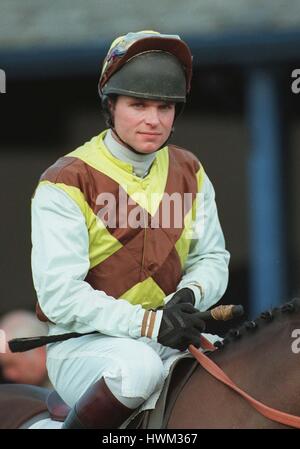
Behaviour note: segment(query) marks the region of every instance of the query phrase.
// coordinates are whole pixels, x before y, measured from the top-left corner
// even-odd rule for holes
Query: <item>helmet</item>
[[[177,103],[185,103],[186,97],[190,90],[192,71],[192,56],[187,44],[182,41],[178,35],[167,35],[152,31],[142,31],[129,33],[114,40],[104,61],[98,87],[100,98],[105,101],[108,95],[116,94],[156,100],[171,101]]]

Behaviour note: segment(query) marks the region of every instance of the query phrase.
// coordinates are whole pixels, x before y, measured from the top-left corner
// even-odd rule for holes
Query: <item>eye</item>
[[[144,104],[140,102],[135,102],[134,104],[133,102],[131,106],[135,108],[140,109],[144,106]]]
[[[171,110],[172,110],[174,106],[175,105],[167,103],[160,106],[161,111],[162,110],[166,110],[164,111]]]

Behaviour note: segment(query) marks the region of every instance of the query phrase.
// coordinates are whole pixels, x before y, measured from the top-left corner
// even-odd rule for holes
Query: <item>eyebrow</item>
[[[147,99],[135,98],[131,98],[129,101],[129,102],[134,103],[139,103],[148,104],[148,100]],[[158,104],[159,105],[175,105],[175,102],[169,101],[171,102],[161,100]]]

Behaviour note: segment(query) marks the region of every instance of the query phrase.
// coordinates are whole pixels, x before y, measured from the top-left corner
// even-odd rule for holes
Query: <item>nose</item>
[[[147,109],[145,116],[145,123],[151,125],[151,126],[155,126],[159,124],[159,120],[158,109],[155,107],[151,107]]]

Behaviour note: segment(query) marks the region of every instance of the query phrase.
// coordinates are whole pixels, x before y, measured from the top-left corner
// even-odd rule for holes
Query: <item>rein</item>
[[[250,405],[254,408],[262,415],[273,421],[295,428],[300,429],[300,416],[297,416],[286,413],[270,407],[255,399],[236,385],[217,364],[202,352],[192,345],[189,345],[189,350],[190,352],[204,369],[215,378],[235,391],[250,403]],[[201,335],[201,347],[206,350],[212,352],[216,350],[216,347]]]

